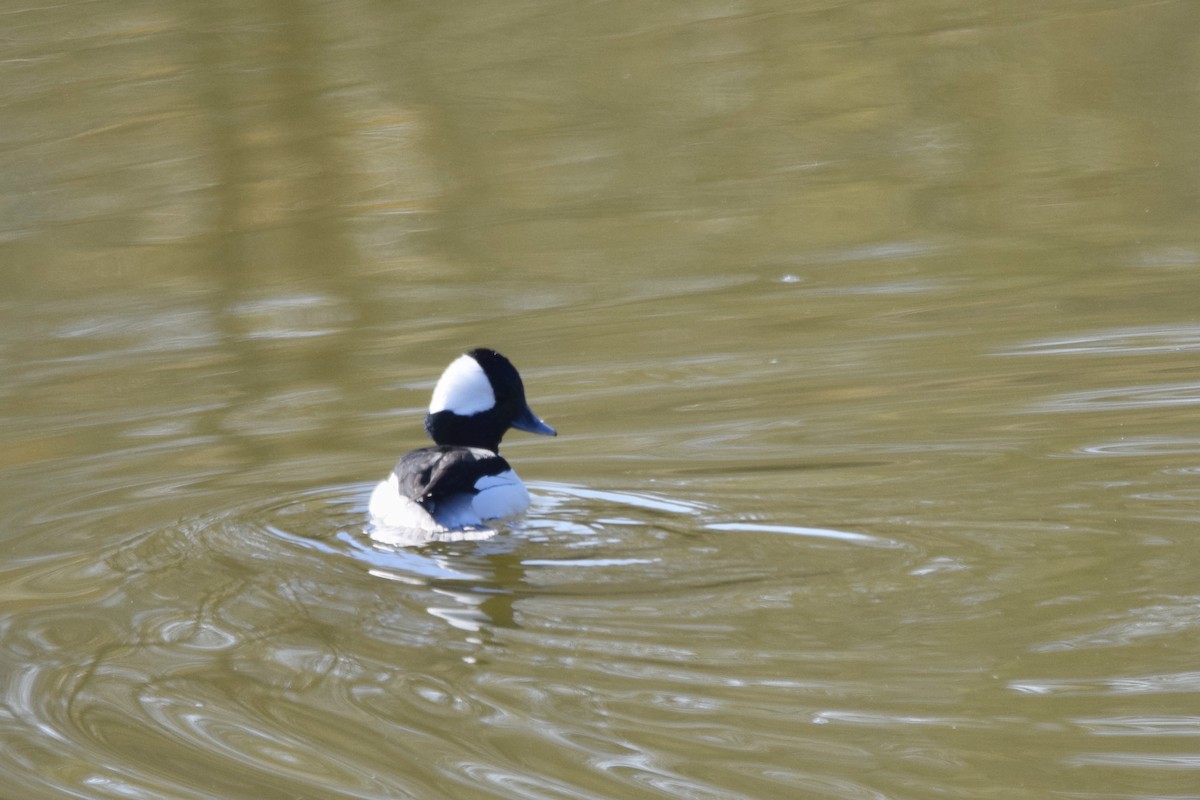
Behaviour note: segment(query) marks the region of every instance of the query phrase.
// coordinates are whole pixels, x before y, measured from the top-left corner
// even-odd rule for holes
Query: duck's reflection
[[[579,546],[597,544],[605,526],[642,526],[652,518],[701,515],[710,509],[703,504],[642,494],[591,490],[559,483],[533,484],[531,512],[511,529],[474,528],[436,533],[369,526],[364,529],[366,536],[345,534],[343,541],[356,558],[366,563],[371,576],[427,589],[426,599],[419,600],[427,613],[472,636],[481,644],[488,630],[521,627],[515,601],[544,593],[538,576],[531,577],[531,571],[543,572],[552,567],[591,567],[624,563],[649,563],[645,558],[613,559],[605,555],[580,558]],[[573,558],[547,558],[544,549],[531,553],[538,543],[556,539],[567,544]]]
[[[369,564],[368,573],[374,577],[429,589],[433,593],[425,607],[427,613],[462,631],[478,634],[489,628],[516,628],[513,603],[527,582],[527,570],[517,552],[524,542],[521,537],[489,530],[486,535],[462,536],[449,540],[430,540],[406,546],[376,541],[352,543],[358,556]],[[484,534],[481,530],[461,533]]]

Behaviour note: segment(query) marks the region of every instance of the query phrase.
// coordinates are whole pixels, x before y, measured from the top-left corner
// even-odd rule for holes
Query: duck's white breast
[[[403,528],[427,531],[438,530],[442,528],[425,509],[414,501],[400,495],[398,478],[393,472],[387,480],[380,482],[373,491],[368,504],[368,512],[377,524],[393,528]]]
[[[475,485],[478,493],[473,497],[471,507],[480,520],[504,519],[524,512],[530,504],[530,497],[526,488],[514,471],[510,469],[495,476],[486,476],[477,481]]]
[[[430,515],[422,505],[400,494],[398,477],[393,473],[374,488],[368,505],[369,514],[378,524],[390,527],[434,531],[480,525],[485,521],[503,519],[525,512],[531,502],[528,491],[514,471],[510,469],[497,475],[482,477],[475,483],[477,494],[464,494],[459,497],[443,501],[436,511],[436,518]]]

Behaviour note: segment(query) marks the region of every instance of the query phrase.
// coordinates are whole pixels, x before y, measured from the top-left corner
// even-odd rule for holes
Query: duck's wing
[[[399,494],[420,504],[432,513],[441,500],[457,495],[478,493],[481,479],[505,473],[511,469],[507,461],[496,453],[478,448],[442,445],[412,451],[401,457],[395,468]]]

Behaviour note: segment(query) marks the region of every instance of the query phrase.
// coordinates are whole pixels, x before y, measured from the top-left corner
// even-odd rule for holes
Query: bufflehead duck
[[[434,534],[474,528],[489,521],[521,514],[531,502],[526,488],[498,451],[502,437],[510,427],[537,434],[556,436],[556,431],[536,416],[528,406],[521,377],[508,359],[493,350],[479,347],[459,357],[446,368],[435,387],[424,427],[436,445],[411,451],[400,458],[388,479],[376,485],[369,502],[369,512],[377,526]]]

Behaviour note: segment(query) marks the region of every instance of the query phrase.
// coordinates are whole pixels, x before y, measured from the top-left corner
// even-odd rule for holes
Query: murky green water
[[[123,2],[0,7],[0,255],[0,796],[7,798],[888,798],[1086,799],[1200,797],[1200,424],[1199,5],[1186,2],[1041,2],[376,3],[347,0],[298,4]],[[363,535],[366,495],[402,451],[422,444],[421,416],[437,374],[460,350],[495,346],[521,367],[534,408],[561,432],[554,441],[512,433],[504,449],[535,494],[528,518],[493,540],[388,550]]]

